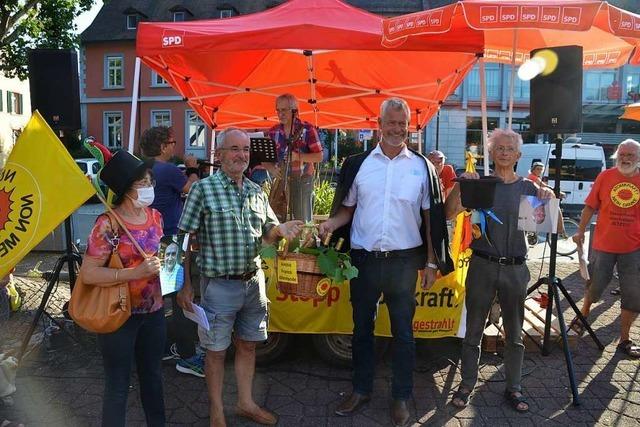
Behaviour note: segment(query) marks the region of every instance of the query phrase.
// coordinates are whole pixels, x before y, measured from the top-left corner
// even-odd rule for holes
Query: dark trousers
[[[168,321],[167,332],[168,339],[167,344],[176,342],[177,351],[182,359],[188,359],[196,354],[195,343],[198,339],[197,324],[185,317],[182,308],[177,304],[176,293],[173,293],[166,296],[171,298],[172,314]]]
[[[359,277],[351,281],[351,298],[354,326],[352,346],[353,358],[353,391],[366,396],[372,394],[375,362],[374,328],[379,299],[382,293],[389,312],[393,339],[392,366],[393,377],[392,384],[392,397],[396,400],[406,400],[411,396],[413,385],[413,372],[415,361],[415,343],[413,335],[412,322],[415,311],[415,289],[418,269],[423,263],[424,257],[414,251],[409,251],[401,256],[388,258],[375,258],[372,253],[362,250],[351,250],[352,263],[359,269]]]
[[[165,422],[161,362],[166,335],[164,313],[163,309],[147,314],[133,314],[120,329],[112,333],[106,334],[98,334],[98,342],[102,353],[105,376],[105,388],[103,402],[102,427],[116,427],[125,426],[127,400],[129,388],[132,363],[135,360],[139,382],[140,396],[148,426],[164,426]]]

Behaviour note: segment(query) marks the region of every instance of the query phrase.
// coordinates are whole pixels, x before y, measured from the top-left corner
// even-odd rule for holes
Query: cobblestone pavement
[[[597,335],[606,347],[601,353],[588,336],[581,338],[572,352],[581,405],[573,406],[564,354],[557,344],[548,357],[536,352],[528,352],[525,357],[523,386],[531,407],[528,414],[518,414],[505,403],[501,393],[504,387],[500,355],[484,353],[481,361],[480,382],[469,406],[463,410],[455,410],[448,402],[459,381],[458,364],[459,340],[419,341],[414,393],[409,406],[416,426],[519,425],[640,425],[640,373],[638,361],[628,360],[615,351],[619,330],[620,299],[605,292],[604,301],[595,306],[591,319]],[[17,388],[12,405],[0,404],[0,423],[5,419],[22,422],[29,426],[76,426],[97,425],[100,419],[103,379],[100,356],[90,335],[81,335],[82,345],[77,345],[59,333],[45,334],[38,328],[38,341],[18,372]],[[372,401],[356,416],[341,418],[333,415],[334,408],[350,389],[350,369],[327,366],[311,349],[309,337],[297,336],[294,349],[284,361],[257,369],[255,385],[256,401],[279,413],[279,426],[389,426],[390,359],[387,353],[379,357]],[[172,364],[167,362],[164,370],[166,405],[169,425],[208,426],[208,404],[204,380],[177,373]],[[30,312],[15,315],[0,330],[0,352],[15,348],[30,318]],[[233,364],[228,361],[224,396],[229,426],[249,426],[254,425],[233,415],[236,393]],[[583,286],[574,260],[558,263],[557,276],[561,278],[575,300],[580,302]],[[128,426],[144,425],[144,418],[135,384],[129,397]],[[43,286],[40,281],[19,276],[20,284],[32,296],[27,308],[36,307]],[[55,294],[53,312],[68,298],[68,286],[62,284]],[[529,262],[533,283],[541,270],[545,276],[548,268],[536,260]],[[27,259],[17,271],[22,276],[42,254],[36,254]],[[40,270],[50,269],[56,257],[44,256]],[[569,321],[573,316],[563,298],[562,306]],[[640,342],[637,324],[632,331],[632,338]]]

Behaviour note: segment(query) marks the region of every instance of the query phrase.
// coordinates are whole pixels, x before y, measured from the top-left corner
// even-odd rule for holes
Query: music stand
[[[265,137],[252,137],[250,140],[250,161],[249,168],[252,168],[260,163],[277,163],[277,158],[276,143],[271,138]]]

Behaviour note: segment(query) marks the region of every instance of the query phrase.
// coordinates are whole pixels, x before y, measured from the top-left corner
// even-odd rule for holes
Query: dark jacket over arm
[[[433,165],[421,154],[411,149],[411,151],[425,161],[428,170],[430,203],[430,224],[431,240],[439,270],[444,275],[453,271],[453,263],[449,251],[448,234],[444,209],[444,195],[442,194],[438,176]],[[330,215],[335,215],[348,193],[363,162],[373,149],[365,152],[350,156],[345,160],[341,169]],[[342,248],[346,251],[350,248],[350,235],[351,221],[348,224],[336,230],[333,238],[345,238],[345,243]],[[420,228],[421,236],[425,236],[425,224],[423,223]],[[426,264],[426,242],[423,243],[425,260]]]

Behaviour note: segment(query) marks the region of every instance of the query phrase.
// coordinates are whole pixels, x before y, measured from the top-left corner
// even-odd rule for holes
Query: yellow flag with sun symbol
[[[93,186],[76,164],[66,149],[40,114],[36,111],[19,137],[7,160],[5,166],[0,173],[0,277],[4,277],[25,255],[51,232],[68,216],[95,193]]]

